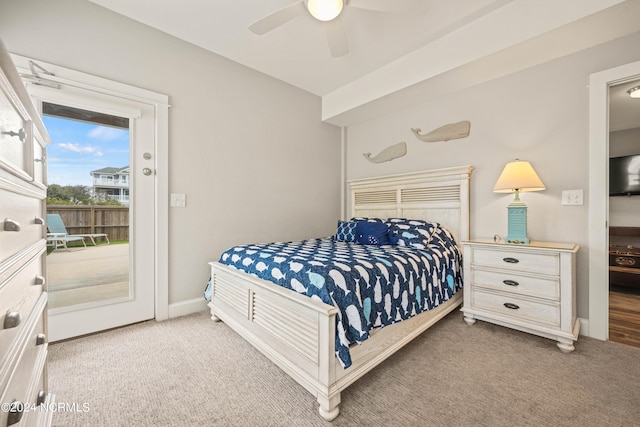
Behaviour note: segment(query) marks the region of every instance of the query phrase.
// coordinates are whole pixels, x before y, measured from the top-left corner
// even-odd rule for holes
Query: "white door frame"
[[[609,197],[608,195],[609,153],[609,86],[640,78],[640,61],[610,69],[591,74],[589,92],[590,96],[589,131],[589,315],[588,336],[602,340],[609,340],[609,305],[608,238]]]
[[[32,60],[52,75],[39,73],[36,79],[24,77],[32,74],[30,64],[31,58],[11,54],[14,63],[25,81],[34,83],[41,79],[44,85],[55,83],[91,90],[124,99],[152,105],[155,113],[155,152],[156,180],[155,209],[156,214],[155,223],[155,280],[154,287],[155,299],[154,304],[156,321],[169,319],[168,264],[168,113],[169,106],[167,95],[79,72],[37,60]],[[38,67],[35,71],[42,71]]]

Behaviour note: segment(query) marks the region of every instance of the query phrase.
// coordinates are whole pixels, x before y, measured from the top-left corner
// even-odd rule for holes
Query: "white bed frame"
[[[353,365],[344,370],[335,355],[335,324],[336,308],[261,279],[238,271],[216,262],[211,262],[212,291],[211,318],[215,321],[222,320],[315,396],[319,404],[319,413],[324,420],[331,421],[338,415],[341,391],[364,375],[462,303],[462,292],[458,292],[452,299],[433,310],[422,313],[410,319],[376,330],[361,345],[351,346],[350,351]],[[352,217],[400,217],[435,221],[444,225],[451,231],[458,242],[469,239],[469,184],[472,166],[464,166],[422,172],[350,181]]]

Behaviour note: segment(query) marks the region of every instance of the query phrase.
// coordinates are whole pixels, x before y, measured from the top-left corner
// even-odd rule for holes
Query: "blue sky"
[[[48,184],[92,186],[90,171],[106,167],[121,167],[129,165],[129,131],[122,129],[82,122],[44,115],[43,120],[52,142],[47,148],[48,172]]]

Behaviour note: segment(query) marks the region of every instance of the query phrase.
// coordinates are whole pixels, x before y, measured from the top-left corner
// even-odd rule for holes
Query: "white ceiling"
[[[631,31],[619,24],[604,26],[590,24],[589,33],[585,36],[585,26],[579,24],[600,15],[611,22],[611,10],[618,4],[639,2],[632,0],[365,0],[372,3],[394,4],[398,6],[398,13],[376,12],[347,4],[341,15],[349,45],[349,54],[336,58],[331,56],[322,24],[306,13],[263,35],[255,35],[247,27],[267,15],[300,0],[89,0],[92,2],[317,95],[323,97],[323,120],[327,120],[391,94],[478,60],[510,51],[510,57],[498,57],[496,65],[516,70],[518,61],[528,66],[627,34]],[[545,38],[542,46],[531,42],[556,33],[558,38],[555,46],[553,39]],[[529,51],[516,52],[514,47],[525,46]]]
[[[269,14],[300,0],[90,0],[95,3],[274,77],[321,96],[423,46],[444,33],[452,31],[469,20],[479,18],[493,9],[510,2],[510,0],[386,0],[386,3],[398,3],[410,13],[386,13],[346,6],[341,16],[351,50],[347,55],[337,58],[331,57],[324,32],[324,24],[305,14],[264,35],[257,35],[248,30],[249,25]]]

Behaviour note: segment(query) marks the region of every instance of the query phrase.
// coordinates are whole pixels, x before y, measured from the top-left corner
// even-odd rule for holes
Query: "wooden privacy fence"
[[[97,206],[93,205],[89,206],[79,205],[47,205],[47,214],[59,214],[69,234],[83,234],[106,233],[110,239],[115,241],[122,240],[129,241],[129,208],[120,206]]]

